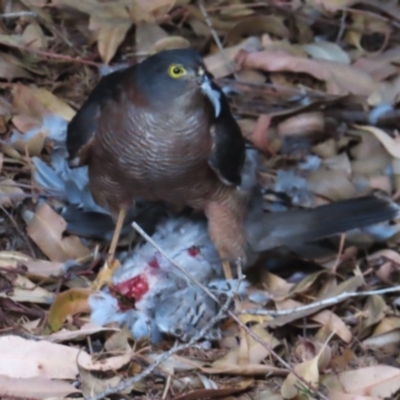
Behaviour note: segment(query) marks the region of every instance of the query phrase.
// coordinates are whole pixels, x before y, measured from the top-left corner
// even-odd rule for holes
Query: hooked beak
[[[212,104],[214,108],[216,119],[220,114],[221,110],[220,93],[217,89],[213,88],[213,85],[211,80],[205,69],[201,65],[197,72],[197,81],[204,95],[206,95]]]

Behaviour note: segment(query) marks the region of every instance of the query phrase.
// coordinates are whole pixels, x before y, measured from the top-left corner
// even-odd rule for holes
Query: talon
[[[113,273],[114,275],[115,270],[119,268],[121,264],[120,264],[119,260],[115,259],[111,260],[107,260],[100,271],[99,272],[96,278],[93,282],[91,286],[92,288],[96,290],[100,290],[103,286],[110,286],[112,279]]]

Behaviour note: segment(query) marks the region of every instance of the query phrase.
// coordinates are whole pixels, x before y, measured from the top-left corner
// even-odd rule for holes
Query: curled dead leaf
[[[8,178],[0,179],[0,205],[6,207],[10,207],[15,204],[19,201],[24,198],[24,192],[16,182]]]
[[[327,376],[323,379],[323,383],[329,390],[329,392],[334,391],[360,396],[370,396],[374,399],[381,398],[391,398],[392,394],[399,390],[400,386],[400,369],[394,367],[383,365],[377,365],[355,370],[346,371],[341,373]],[[355,397],[347,397],[350,399],[355,399]],[[333,398],[329,394],[328,394],[329,398]]]
[[[307,136],[312,135],[317,133],[321,133],[325,131],[325,120],[322,112],[309,112],[307,113],[302,113],[298,115],[290,117],[285,120],[278,125],[277,131],[280,136]]]
[[[57,295],[49,310],[48,323],[46,330],[48,332],[55,332],[59,330],[67,317],[72,316],[78,313],[87,313],[91,311],[88,302],[88,298],[94,291],[90,289],[70,289]]]
[[[389,136],[386,132],[381,129],[376,127],[370,126],[355,125],[356,128],[370,133],[376,137],[381,143],[390,155],[396,158],[400,158],[400,137],[393,137]]]
[[[293,72],[310,74],[315,78],[326,83],[327,92],[331,94],[341,95],[350,93],[360,95],[368,95],[380,88],[379,84],[373,81],[370,76],[356,69],[351,66],[331,61],[321,60],[316,60],[292,56],[283,51],[273,51],[263,50],[265,51],[254,52],[243,56],[241,60],[243,66],[250,68],[254,68],[272,72],[288,71]]]
[[[16,78],[20,78],[31,79],[33,78],[31,74],[26,70],[21,62],[17,58],[12,55],[8,53],[0,53],[0,78],[8,80],[12,80]]]
[[[64,262],[71,259],[77,259],[86,257],[90,254],[90,250],[84,246],[79,238],[75,236],[62,237],[66,227],[66,221],[50,207],[47,203],[43,203],[37,210],[34,216],[29,222],[27,228],[27,232],[29,236],[48,257],[51,261],[60,262]]]

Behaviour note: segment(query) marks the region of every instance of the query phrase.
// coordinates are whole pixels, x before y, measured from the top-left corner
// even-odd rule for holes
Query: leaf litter
[[[104,327],[90,323],[88,298],[107,242],[73,234],[60,211],[66,200],[58,193],[50,193],[32,181],[32,157],[38,156],[47,162],[56,144],[44,121],[50,114],[69,122],[103,72],[123,67],[163,49],[193,45],[203,51],[207,67],[227,93],[245,137],[263,154],[258,180],[269,194],[265,196],[265,210],[300,207],[308,208],[378,190],[398,200],[399,53],[399,9],[396,2],[333,0],[258,3],[254,1],[194,2],[184,0],[136,1],[22,0],[2,3],[0,70],[1,85],[0,120],[0,216],[2,223],[0,230],[0,395],[5,398],[63,398],[68,395],[103,398],[109,388],[141,375],[153,365],[152,371],[120,391],[133,398],[182,399],[212,398],[331,399],[396,399],[400,390],[400,362],[398,351],[400,320],[400,300],[395,286],[399,276],[398,225],[391,224],[371,232],[355,231],[301,253],[280,264],[276,254],[268,257],[282,267],[274,269],[271,261],[249,272],[253,296],[263,299],[261,303],[244,300],[236,314],[242,325],[229,317],[221,325],[222,337],[212,343],[184,347],[176,354],[172,338],[164,337],[155,345],[145,339],[135,339],[115,323]],[[291,198],[289,205],[282,202],[280,192]],[[214,40],[216,34],[221,39],[222,49]],[[161,354],[168,356],[156,366]]]

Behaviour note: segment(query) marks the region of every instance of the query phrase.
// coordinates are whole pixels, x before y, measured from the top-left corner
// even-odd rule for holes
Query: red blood
[[[128,280],[115,285],[115,288],[119,293],[127,298],[132,298],[138,301],[149,291],[149,286],[148,281],[145,275],[141,274],[132,278]]]
[[[193,246],[187,249],[188,254],[192,257],[196,257],[199,253],[200,255],[200,248],[197,246]]]
[[[160,268],[160,266],[157,259],[155,258],[153,258],[148,264],[150,267],[155,268]]]

